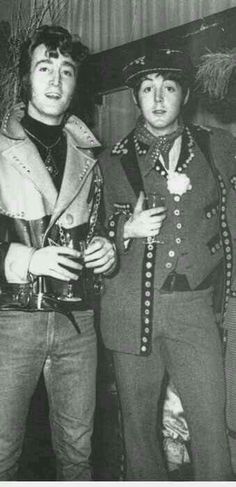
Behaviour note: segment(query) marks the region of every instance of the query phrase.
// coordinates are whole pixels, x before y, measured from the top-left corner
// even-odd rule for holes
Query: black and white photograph
[[[41,483],[56,482],[152,482],[169,485],[176,482],[232,482],[236,480],[236,0],[0,0],[0,482]]]

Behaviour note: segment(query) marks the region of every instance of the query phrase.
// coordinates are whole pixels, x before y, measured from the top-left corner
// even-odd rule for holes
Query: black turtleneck
[[[38,150],[43,161],[45,162],[48,154],[48,148],[52,146],[51,150],[52,162],[51,167],[47,167],[49,172],[58,191],[60,190],[60,188],[63,176],[66,157],[67,147],[65,134],[63,132],[63,124],[53,126],[45,124],[33,118],[26,114],[22,120],[22,124],[25,129],[27,134]]]

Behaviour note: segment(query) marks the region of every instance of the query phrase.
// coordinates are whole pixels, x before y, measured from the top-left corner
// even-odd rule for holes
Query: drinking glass
[[[146,209],[156,208],[161,207],[165,207],[165,197],[161,195],[157,192],[149,192],[151,193],[147,193],[145,198],[146,204]],[[160,229],[158,233],[154,236],[150,236],[146,237],[145,242],[147,244],[157,243],[158,244],[164,244],[164,241],[158,237],[161,229]],[[167,212],[163,209],[163,213]]]
[[[66,293],[57,298],[64,301],[68,301],[75,302],[82,301],[83,297],[83,281],[82,283],[83,275],[83,268],[78,271],[74,271],[78,276],[78,280],[70,280],[67,284],[67,289]],[[84,267],[84,252],[86,248],[86,244],[85,240],[74,240],[69,232],[67,232],[66,237],[66,247],[73,248],[77,250],[81,253],[80,257],[76,260]]]

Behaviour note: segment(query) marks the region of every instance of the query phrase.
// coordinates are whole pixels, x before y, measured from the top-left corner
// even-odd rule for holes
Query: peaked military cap
[[[177,72],[190,79],[191,81],[193,74],[193,66],[190,57],[184,52],[180,50],[168,49],[155,49],[151,48],[146,54],[140,57],[135,59],[128,64],[124,66],[123,71],[123,78],[126,85],[133,87],[136,83],[139,78],[146,75],[146,74],[158,71],[168,71]]]

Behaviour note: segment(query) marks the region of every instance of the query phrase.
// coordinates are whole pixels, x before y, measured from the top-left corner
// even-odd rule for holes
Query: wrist
[[[28,267],[27,276],[27,280],[32,282],[33,281],[35,280],[36,276],[31,270],[32,266],[32,262],[33,258],[34,255],[37,250],[38,249],[32,248],[31,254],[30,254],[29,258]]]
[[[125,222],[124,227],[123,236],[124,240],[130,240],[128,239],[132,238],[132,236],[130,230],[130,226],[131,224],[133,219],[132,214],[129,219]]]

